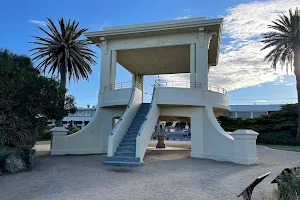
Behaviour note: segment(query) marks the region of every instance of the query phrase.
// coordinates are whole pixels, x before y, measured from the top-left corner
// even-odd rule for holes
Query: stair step
[[[113,154],[117,157],[135,157],[135,153],[137,152],[118,152],[118,151]]]
[[[141,127],[130,127],[129,126],[128,131],[134,131],[138,132],[140,128]]]
[[[105,165],[108,165],[118,167],[138,167],[142,165],[142,163],[138,162],[131,162],[115,161],[103,161],[104,166]]]
[[[136,148],[136,143],[132,144],[134,143],[121,143],[120,142],[119,147],[129,147]]]
[[[131,147],[118,147],[117,150],[117,152],[134,152],[137,150],[135,148]]]
[[[136,137],[138,136],[134,135],[125,135],[123,139],[132,140],[136,140]]]
[[[122,140],[122,142],[127,143],[135,143],[136,142],[136,138],[128,138],[124,137]]]
[[[107,156],[106,161],[116,161],[131,162],[140,162],[140,159],[133,156],[133,157],[118,156],[114,156],[112,157],[108,157]]]
[[[130,132],[127,131],[125,134],[127,136],[135,136],[135,138],[138,134],[138,131]]]
[[[138,132],[134,133],[129,133],[127,131],[124,137],[135,137],[136,138],[138,134]]]

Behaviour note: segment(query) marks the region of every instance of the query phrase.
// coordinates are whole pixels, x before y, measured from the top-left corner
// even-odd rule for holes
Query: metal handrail
[[[153,85],[157,88],[162,87],[166,87],[183,88],[191,88],[202,89],[201,87],[201,83],[196,82],[178,81],[155,81],[155,85]],[[221,93],[222,94],[227,95],[228,92],[224,89],[224,88],[212,85],[208,85],[208,90],[215,92]]]
[[[166,87],[183,88],[192,88],[201,89],[201,83],[195,82],[179,81],[155,81],[155,87]]]
[[[135,87],[141,90],[141,86],[142,87],[140,83],[136,81],[132,82],[123,82],[119,83],[111,84],[104,86],[104,91],[108,91],[122,89],[131,88]]]
[[[123,120],[124,117],[122,116],[126,113],[124,112],[117,122],[114,126],[112,130],[111,135],[113,135],[115,131],[115,130],[120,123],[119,122]],[[129,101],[126,108],[127,110],[129,108],[132,101],[132,100],[134,93],[135,88],[132,88],[132,90]]]
[[[155,90],[156,88],[154,84],[153,88],[152,99],[151,98],[150,108],[148,112],[142,125],[141,125],[139,130],[138,133],[139,137],[141,134],[141,132],[140,131],[143,126],[144,122],[145,124],[148,118],[149,118],[149,114],[152,107],[153,107],[154,101]]]
[[[226,92],[228,91],[223,88],[218,86],[210,85],[208,85],[208,90],[215,92],[221,93],[222,94],[227,95],[228,92]]]

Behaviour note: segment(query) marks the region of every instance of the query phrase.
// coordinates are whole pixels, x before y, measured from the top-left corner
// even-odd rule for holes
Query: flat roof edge
[[[175,29],[182,29],[191,27],[195,27],[199,26],[200,27],[214,25],[220,24],[221,25],[223,21],[223,18],[219,18],[215,19],[205,20],[197,18],[191,18],[189,19],[165,21],[169,23],[160,22],[150,23],[145,23],[149,25],[142,24],[136,25],[138,26],[131,25],[125,26],[121,26],[118,28],[111,29],[107,29],[107,28],[101,31],[89,32],[83,34],[87,37],[103,36],[116,35],[121,35],[131,33],[136,33],[154,31],[168,30]],[[172,21],[176,21],[176,23],[171,23],[169,22],[174,22]],[[114,26],[117,27],[119,26]]]

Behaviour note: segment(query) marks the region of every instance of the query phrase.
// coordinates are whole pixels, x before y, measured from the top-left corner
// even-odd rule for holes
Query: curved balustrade
[[[166,87],[183,88],[196,88],[201,89],[201,83],[196,82],[178,81],[155,81],[155,87]],[[209,85],[208,88],[208,90],[215,92],[221,93],[222,94],[227,95],[227,91],[224,88],[212,85]]]
[[[142,88],[141,84],[135,81],[136,82],[124,82],[112,84],[105,86],[104,87],[104,91],[108,91],[122,89],[131,88],[135,87],[141,90],[141,86]]]
[[[183,88],[194,88],[201,89],[201,83],[195,82],[176,81],[155,81],[155,87],[166,87]]]
[[[209,85],[208,88],[208,90],[210,90],[214,92],[217,92],[222,94],[227,95],[227,91],[223,88],[217,86],[211,85]]]

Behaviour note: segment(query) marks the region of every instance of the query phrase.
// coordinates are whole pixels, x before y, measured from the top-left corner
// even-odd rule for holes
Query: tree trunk
[[[66,88],[66,70],[64,62],[61,63],[60,72],[60,86],[64,88]],[[55,122],[55,126],[58,127],[63,127],[63,118],[58,118],[60,119],[56,119]],[[64,107],[64,101],[65,97],[62,102],[60,102],[60,106],[63,107]],[[65,94],[63,95],[65,96]]]
[[[299,143],[300,141],[300,104],[299,106],[300,98],[300,50],[298,47],[294,52],[294,69],[296,77],[297,94],[298,100],[298,125],[296,138]]]

